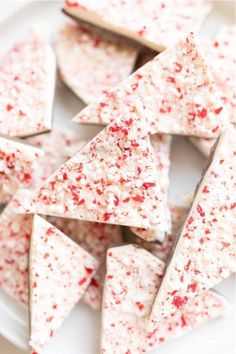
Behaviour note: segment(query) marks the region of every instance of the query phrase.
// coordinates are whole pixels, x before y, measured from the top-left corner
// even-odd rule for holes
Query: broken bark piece
[[[129,118],[124,120],[113,122],[109,125],[90,142],[63,165],[47,180],[35,194],[34,203],[35,210],[41,214],[78,219],[97,222],[165,230],[168,226],[165,200],[162,200],[153,151],[149,137],[146,132],[146,125],[144,121]]]
[[[85,291],[98,266],[97,262],[90,254],[85,251],[52,225],[40,217],[35,214],[30,246],[30,346],[32,350],[38,353],[43,353],[46,345],[67,316],[80,299]]]
[[[133,45],[131,42],[119,36],[80,21],[67,22],[60,31],[55,46],[61,78],[68,87],[87,104],[96,101],[99,96],[117,84],[129,75],[133,70],[138,53],[138,46]]]
[[[33,188],[35,185],[34,173],[38,167],[39,160],[43,155],[43,150],[25,144],[20,141],[13,140],[2,137],[0,137],[0,204],[8,202],[11,198],[18,188]]]
[[[30,239],[33,217],[29,214],[19,214],[19,209],[17,203],[26,198],[31,196],[31,192],[27,190],[21,189],[16,193],[0,215],[0,286],[10,296],[17,300],[17,302],[25,306],[28,306],[28,256]]]
[[[236,132],[233,127],[229,127],[221,136],[209,166],[199,186],[191,208],[181,231],[169,262],[162,282],[157,294],[152,310],[150,318],[154,323],[162,318],[166,318],[203,291],[213,287],[236,270],[236,238],[235,234],[236,222],[236,147],[235,143],[236,139]]]
[[[88,123],[107,124],[113,120],[130,117],[134,118],[138,116],[142,119],[146,121],[147,129],[152,134],[159,133],[184,135],[206,137],[217,137],[228,123],[228,118],[225,113],[215,85],[210,72],[201,53],[201,50],[193,35],[189,33],[189,36],[179,42],[172,48],[168,49],[146,64],[105,94],[101,96],[98,102],[90,104],[77,115],[73,120],[79,123]]]
[[[0,133],[12,137],[23,137],[40,133],[51,129],[52,115],[56,70],[56,63],[54,54],[50,46],[46,27],[42,25],[34,25],[22,39],[15,43],[8,53],[0,60]]]
[[[172,316],[164,320],[161,319],[152,331],[147,331],[148,318],[155,296],[157,290],[160,284],[164,269],[164,263],[145,250],[131,245],[116,247],[109,249],[107,255],[107,272],[105,280],[102,319],[102,330],[101,353],[106,354],[140,354],[155,348],[171,339],[178,337],[214,318],[224,314],[229,306],[226,300],[222,297],[211,291],[204,292],[190,302]]]
[[[84,0],[74,1],[70,0],[64,2],[64,12],[74,18],[83,20],[89,22],[106,29],[133,39],[159,52],[174,44],[190,30],[195,31],[199,30],[205,17],[211,9],[211,5],[204,1],[198,1],[176,0],[172,1],[146,0],[141,0],[118,1],[112,2],[109,0],[101,1],[89,0],[91,1]]]
[[[229,119],[232,123],[236,123],[236,88],[235,84],[236,80],[236,26],[223,26],[213,40],[205,40],[203,43],[203,49],[210,68],[217,86],[220,92],[220,96],[223,105],[227,107]],[[190,140],[204,155],[208,157],[215,142],[213,139],[209,139],[191,138]]]
[[[151,142],[153,149],[156,163],[156,167],[158,175],[158,181],[160,185],[160,191],[162,194],[162,198],[167,205],[168,194],[169,190],[169,177],[170,159],[171,137],[167,135],[161,134],[156,134],[151,137]],[[131,227],[131,231],[141,238],[147,241],[153,241],[158,240],[162,242],[165,237],[165,232],[171,232],[170,231],[170,226],[171,222],[168,207],[167,209],[168,227],[164,232],[159,230],[152,230],[148,229],[138,228]]]

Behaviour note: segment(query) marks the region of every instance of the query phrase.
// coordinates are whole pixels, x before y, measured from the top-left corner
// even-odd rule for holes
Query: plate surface
[[[235,285],[235,277],[232,276],[217,286],[216,290],[227,298],[232,304],[232,311],[225,317],[212,321],[188,334],[183,337],[166,344],[149,354],[197,354],[201,352],[205,354],[235,354],[235,330],[236,326],[235,305],[236,292]],[[100,320],[100,314],[91,310],[83,304],[79,304],[72,312],[51,342],[44,354],[99,354]],[[65,21],[65,17],[60,13],[61,2],[53,1],[39,1],[29,3],[2,23],[0,27],[0,36],[1,40],[0,55],[4,53],[19,36],[24,33],[30,24],[37,22],[47,22],[51,27],[53,41],[60,25]],[[193,192],[200,177],[205,161],[201,154],[184,138],[177,137],[173,139],[172,153],[170,200],[179,204],[183,202],[182,196]],[[14,344],[14,346],[5,340],[0,338],[0,354],[21,354],[27,352],[28,326],[27,311],[0,290],[0,334]],[[92,137],[102,129],[96,126],[80,126],[69,121],[84,105],[58,79],[57,83],[54,116],[54,120],[79,131],[82,138]],[[233,1],[215,1],[213,10],[206,20],[201,31],[201,35],[213,36],[221,24],[233,24],[235,10]],[[6,2],[0,1],[0,11],[12,12],[15,2]]]

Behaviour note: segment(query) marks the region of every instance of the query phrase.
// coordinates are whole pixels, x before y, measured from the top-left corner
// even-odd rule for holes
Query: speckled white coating
[[[233,127],[229,127],[222,135],[217,146],[211,162],[200,184],[191,208],[177,242],[173,250],[173,254],[167,267],[163,281],[157,294],[150,318],[154,322],[173,313],[184,304],[189,302],[194,297],[203,291],[213,287],[236,270],[236,155],[236,132]]]
[[[167,217],[165,200],[162,200],[153,151],[149,137],[146,132],[146,123],[142,120],[129,118],[111,123],[90,142],[63,165],[44,183],[35,195],[34,201],[35,209],[38,213],[106,223],[165,230],[167,226]]]
[[[126,1],[118,0],[113,1],[109,0],[80,0],[78,1],[70,0],[65,2],[64,10],[67,14],[79,19],[81,19],[107,29],[131,38],[145,45],[158,51],[161,51],[167,47],[171,46],[190,30],[194,31],[198,31],[205,17],[212,7],[206,1],[182,0],[130,0]]]
[[[229,306],[226,300],[213,292],[209,291],[203,293],[169,318],[160,321],[150,333],[147,329],[148,318],[155,296],[157,290],[160,284],[164,268],[164,263],[146,251],[131,245],[112,248],[108,250],[107,261],[107,272],[105,282],[103,303],[101,353],[106,354],[140,354],[152,349],[169,340],[180,336],[211,319],[224,314]]]
[[[26,306],[28,305],[28,255],[30,238],[33,218],[32,215],[27,215],[19,214],[16,202],[28,197],[30,192],[26,190],[22,189],[17,191],[12,199],[0,215],[0,286],[7,294],[14,298],[20,303]]]
[[[222,103],[227,107],[229,120],[233,123],[236,123],[236,52],[236,26],[222,26],[214,40],[205,40],[203,43],[203,48],[215,81],[220,91]],[[190,138],[191,141],[207,158],[210,154],[211,149],[215,142],[215,140],[206,139]]]
[[[32,26],[23,38],[16,43],[4,57],[0,59],[0,133],[12,137],[23,137],[47,131],[51,128],[52,110],[54,95],[56,68],[55,56],[49,44],[49,38],[44,24],[40,24]]]
[[[99,28],[84,23],[79,21],[75,22],[70,21],[60,30],[55,46],[61,78],[70,89],[87,104],[95,101],[102,93],[107,91],[129,75],[132,71],[138,54],[138,47],[135,47],[131,42],[124,39],[117,35],[112,34]]]
[[[97,262],[90,254],[85,251],[52,225],[40,217],[35,214],[34,219],[30,245],[30,345],[34,353],[44,353],[44,349],[50,339],[61,325],[64,320],[72,309],[81,298],[98,266]]]
[[[39,162],[40,168],[37,169],[35,173],[35,179],[40,183],[45,180],[62,164],[86,143],[86,141],[81,139],[78,133],[72,130],[67,129],[64,127],[57,124],[53,124],[53,129],[49,132],[31,137],[25,139],[26,142],[35,146],[43,150],[44,151],[44,155]]]
[[[134,243],[139,245],[150,252],[157,257],[166,262],[169,254],[177,237],[185,215],[186,215],[187,209],[188,208],[184,207],[171,205],[169,206],[171,217],[171,232],[168,233],[165,237],[162,243],[160,243],[148,242],[138,237],[135,237],[131,240],[133,244]]]
[[[34,174],[36,170],[39,166],[39,160],[44,154],[42,150],[25,144],[20,141],[13,140],[2,137],[0,137],[0,204],[9,201],[11,197],[16,191],[19,187],[26,188],[33,188],[35,185],[35,181]]]
[[[96,223],[85,221],[62,218],[50,217],[50,222],[79,245],[93,256],[99,262],[100,266],[97,272],[93,277],[83,296],[82,301],[89,305],[92,309],[99,310],[101,303],[104,273],[105,271],[104,266],[106,250],[114,244],[118,244],[123,242],[122,231],[120,226],[100,223]]]
[[[143,119],[147,120],[149,131],[153,134],[157,133],[174,134],[207,137],[217,137],[227,123],[228,118],[225,114],[221,101],[211,75],[201,53],[200,47],[192,34],[189,34],[188,37],[183,39],[172,48],[168,49],[157,56],[126,79],[105,94],[101,96],[97,103],[92,103],[80,112],[73,120],[80,123],[95,123],[106,124],[113,120],[123,117],[134,117],[139,116]]]
[[[170,161],[170,157],[171,137],[167,135],[161,134],[156,134],[151,137],[151,142],[153,149],[155,157],[157,173],[158,173],[158,182],[159,180],[163,201],[164,199],[166,204],[167,202],[169,187],[169,175]],[[163,241],[165,237],[165,232],[158,230],[152,230],[148,229],[138,228],[131,227],[131,231],[143,239],[147,241],[151,241],[156,240]],[[171,221],[169,219],[167,229],[164,231],[169,232],[170,230],[170,225]],[[170,217],[169,212],[167,217]]]

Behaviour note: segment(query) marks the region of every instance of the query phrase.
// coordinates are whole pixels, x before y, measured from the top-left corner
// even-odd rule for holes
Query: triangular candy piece
[[[236,271],[236,177],[236,132],[232,126],[224,132],[220,138],[211,162],[200,184],[191,208],[178,239],[174,247],[173,254],[168,265],[161,285],[156,297],[151,316],[153,322],[157,321],[161,318],[167,317],[204,290],[210,289],[232,273]]]
[[[223,26],[213,40],[205,40],[203,43],[203,48],[215,81],[217,86],[220,91],[220,97],[222,101],[222,104],[226,106],[228,110],[229,118],[232,123],[236,123],[236,84],[235,86],[236,78],[236,26]],[[190,138],[191,141],[207,158],[210,154],[211,149],[215,142],[215,140],[195,138]]]
[[[157,133],[174,134],[207,137],[217,137],[227,123],[228,118],[224,113],[223,107],[211,75],[202,55],[201,50],[191,34],[188,37],[177,43],[174,47],[169,49],[158,55],[153,59],[115,87],[100,97],[97,103],[92,103],[79,113],[73,120],[80,123],[90,123],[107,124],[111,121],[123,117],[134,117],[139,116],[146,119],[147,129],[153,134]]]
[[[33,351],[39,353],[43,353],[45,347],[50,339],[76,304],[80,300],[97,268],[97,261],[89,254],[81,248],[65,235],[48,222],[36,215],[35,214],[31,238],[30,253],[30,326],[31,330],[30,339],[30,345]]]
[[[64,12],[74,18],[83,20],[131,38],[159,52],[172,45],[190,30],[198,31],[205,17],[211,8],[210,4],[203,1],[174,0],[170,1],[149,0],[109,1],[111,0],[95,1],[80,0],[76,1],[72,0],[66,0],[64,6]]]
[[[123,242],[122,231],[120,226],[116,225],[107,224],[90,222],[86,221],[69,219],[64,218],[50,217],[50,223],[52,224],[72,239],[79,245],[93,256],[98,261],[100,266],[97,272],[93,277],[83,296],[82,301],[87,304],[93,309],[98,310],[101,306],[103,282],[104,278],[105,269],[104,265],[105,261],[106,250],[114,244],[118,244]]]
[[[109,125],[90,142],[63,165],[44,183],[36,194],[34,200],[35,208],[38,213],[84,220],[107,223],[149,228],[164,230],[168,227],[165,201],[163,201],[157,174],[153,152],[149,137],[146,133],[146,127],[145,122],[127,118],[127,120],[113,122]]]
[[[127,40],[119,36],[79,21],[75,22],[70,21],[60,31],[56,44],[56,51],[61,78],[68,87],[87,104],[96,101],[100,95],[113,87],[125,78],[132,72],[138,53],[138,48]]]
[[[35,177],[34,179],[35,170],[38,168],[39,160],[44,154],[42,150],[23,143],[19,141],[11,140],[0,136],[0,204],[5,203],[10,200],[11,196],[15,193],[17,189],[21,187],[26,188],[33,188],[35,184]]]
[[[157,172],[158,176],[158,180],[160,185],[160,191],[162,194],[162,199],[167,203],[168,194],[169,190],[169,175],[170,161],[170,157],[171,137],[167,135],[161,134],[156,134],[151,137],[151,143],[153,148],[155,159]],[[158,240],[163,242],[165,237],[165,232],[159,230],[155,230],[139,228],[131,227],[131,231],[141,238],[147,241],[153,241]],[[170,233],[170,227],[165,231]],[[171,221],[168,221],[169,225],[170,225]]]
[[[4,57],[0,59],[0,133],[12,137],[23,137],[40,133],[51,129],[52,109],[54,94],[56,67],[55,56],[49,44],[48,35],[44,25],[34,25],[28,32],[22,40],[16,43]]]
[[[19,214],[19,209],[17,203],[26,198],[31,197],[31,192],[23,189],[18,191],[0,215],[0,286],[6,293],[16,299],[20,303],[26,306],[28,305],[28,256],[30,239],[33,217],[29,214]]]
[[[178,337],[203,324],[209,320],[224,314],[229,306],[226,300],[222,297],[211,291],[201,293],[197,298],[193,300],[182,309],[177,311],[174,315],[164,320],[160,320],[152,332],[147,331],[148,317],[149,313],[152,307],[156,292],[160,284],[164,268],[164,263],[146,251],[131,245],[126,246],[115,247],[108,250],[107,259],[107,272],[105,281],[104,292],[102,318],[102,330],[101,353],[108,354],[126,353],[133,354],[141,354],[158,346],[174,338]]]

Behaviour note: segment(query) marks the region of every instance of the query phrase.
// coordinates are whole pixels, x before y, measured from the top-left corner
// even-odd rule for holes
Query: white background
[[[232,304],[232,308],[229,314],[222,318],[212,321],[184,336],[159,348],[151,354],[231,354],[236,353],[235,338],[236,325],[235,308],[235,280],[233,276],[217,286],[217,291],[224,295]],[[32,2],[28,1],[0,1],[0,35],[1,41],[0,54],[4,53],[16,39],[20,37],[32,22],[45,21],[52,27],[52,42],[60,25],[65,19],[60,12],[61,2],[36,1]],[[83,305],[79,304],[72,312],[51,342],[44,354],[99,354],[99,347],[100,314]],[[172,147],[171,186],[170,199],[178,203],[182,202],[182,196],[193,192],[200,177],[205,160],[199,152],[184,138],[174,138]],[[0,290],[0,333],[21,348],[25,348],[28,334],[27,329],[27,319],[26,312]],[[84,105],[58,80],[56,92],[56,98],[54,114],[54,119],[65,125],[69,125],[81,132],[81,137],[92,137],[99,131],[100,127],[81,127],[70,122],[71,117],[75,115]],[[200,35],[213,36],[221,24],[232,24],[235,20],[235,12],[234,1],[213,1],[214,9],[205,22]],[[28,352],[18,349],[0,335],[0,354],[22,354]]]

